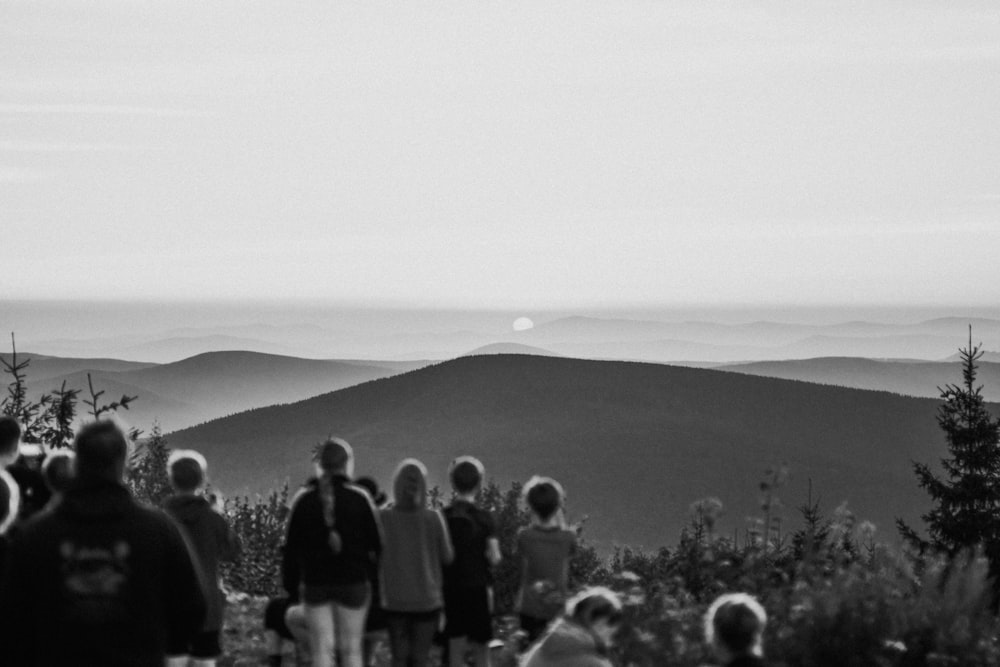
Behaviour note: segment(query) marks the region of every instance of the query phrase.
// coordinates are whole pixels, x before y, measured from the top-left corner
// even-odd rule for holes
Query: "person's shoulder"
[[[370,494],[364,487],[347,481],[342,487],[346,496],[358,503],[362,503],[365,505],[375,506]]]

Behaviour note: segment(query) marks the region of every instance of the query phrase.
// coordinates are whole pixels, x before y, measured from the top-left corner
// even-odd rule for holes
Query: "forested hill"
[[[891,538],[893,517],[915,518],[927,505],[911,471],[911,460],[936,461],[946,449],[935,419],[937,400],[706,370],[650,364],[511,355],[493,355],[462,358],[290,404],[253,410],[168,435],[171,446],[200,448],[208,457],[212,479],[224,492],[264,491],[289,479],[295,486],[310,473],[311,448],[329,433],[342,435],[355,445],[358,474],[373,474],[386,486],[399,459],[415,455],[429,465],[433,483],[445,485],[446,464],[457,454],[481,456],[491,474],[504,483],[536,473],[552,475],[566,484],[571,517],[589,516],[585,532],[605,548],[613,542],[651,546],[673,543],[693,501],[710,495],[720,497],[728,509],[722,525],[742,528],[745,516],[757,513],[757,484],[766,466],[783,461],[789,464],[792,477],[782,493],[790,521],[795,507],[805,503],[809,478],[827,511],[846,499],[858,515],[875,521],[885,538]]]

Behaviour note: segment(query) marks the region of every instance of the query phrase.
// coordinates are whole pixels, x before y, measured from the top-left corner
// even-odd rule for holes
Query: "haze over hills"
[[[856,388],[886,391],[913,396],[937,397],[941,394],[938,387],[961,382],[961,365],[956,362],[885,361],[869,359],[834,357],[724,365],[716,366],[717,370]],[[979,361],[977,365],[977,384],[983,384],[983,394],[989,401],[1000,401],[1000,363]]]
[[[554,475],[567,485],[571,516],[589,515],[586,533],[606,548],[613,542],[654,546],[671,542],[686,520],[690,502],[713,494],[728,506],[728,526],[742,526],[744,517],[757,511],[756,486],[766,466],[786,461],[793,477],[781,494],[789,508],[804,502],[809,478],[828,511],[845,499],[859,516],[873,519],[892,540],[894,517],[915,518],[927,503],[912,474],[910,460],[935,461],[946,451],[935,418],[938,401],[718,371],[639,363],[591,361],[534,356],[493,355],[466,357],[286,405],[257,409],[170,434],[171,446],[200,448],[213,464],[213,479],[225,492],[264,491],[290,479],[293,486],[310,474],[310,449],[330,432],[342,435],[356,446],[359,474],[374,474],[386,485],[396,464],[405,456],[417,456],[429,466],[434,483],[443,484],[448,461],[464,452],[482,457],[492,475],[502,481],[523,480],[535,473]]]
[[[40,383],[29,380],[28,386],[34,397],[66,380],[68,388],[87,388],[87,372],[91,373],[96,389],[106,391],[105,400],[115,400],[123,393],[140,397],[122,417],[131,424],[148,431],[154,420],[165,430],[181,428],[214,418],[262,406],[294,401],[411,369],[422,364],[406,362],[373,363],[349,361],[305,359],[243,351],[206,352],[168,365],[124,364],[121,371],[92,367],[48,378]],[[114,368],[115,364],[103,364],[107,368]]]

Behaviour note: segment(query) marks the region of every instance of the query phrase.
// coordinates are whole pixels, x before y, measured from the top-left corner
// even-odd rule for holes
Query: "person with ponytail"
[[[424,667],[427,662],[443,604],[443,570],[455,557],[444,517],[438,512],[427,508],[427,468],[417,459],[406,459],[399,465],[394,477],[394,505],[380,511],[385,533],[385,545],[381,566],[382,601],[389,633],[393,667]]]
[[[372,565],[378,561],[382,548],[381,526],[371,498],[364,489],[351,483],[354,464],[353,450],[347,442],[339,438],[330,438],[320,445],[316,454],[316,476],[293,499],[284,553],[282,570],[285,590],[300,592],[309,631],[309,643],[314,667],[332,667],[336,650],[342,667],[363,667],[362,642],[371,588],[368,575]]]

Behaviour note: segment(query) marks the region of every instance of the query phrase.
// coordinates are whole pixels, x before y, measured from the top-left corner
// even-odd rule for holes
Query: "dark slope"
[[[938,388],[961,380],[961,368],[959,363],[907,361],[884,361],[860,358],[842,357],[820,358],[739,364],[717,366],[717,370],[835,385],[839,386],[886,391],[914,396],[937,397],[940,393]],[[984,387],[983,394],[989,400],[1000,401],[1000,363],[980,362],[978,380]]]
[[[744,525],[744,517],[756,511],[756,487],[763,470],[773,462],[788,461],[794,477],[782,494],[789,508],[804,502],[808,477],[828,509],[846,499],[861,516],[872,518],[889,537],[894,516],[915,518],[927,504],[911,473],[910,459],[933,461],[945,451],[934,419],[938,401],[715,371],[646,364],[505,355],[463,358],[292,404],[259,409],[169,435],[172,446],[197,447],[208,456],[215,481],[226,491],[264,490],[290,478],[295,484],[308,474],[311,447],[330,432],[349,438],[358,451],[358,473],[373,473],[386,485],[394,465],[405,456],[421,457],[432,471],[432,482],[442,483],[448,460],[462,452],[482,456],[491,474],[504,481],[537,473],[554,475],[567,485],[572,515],[590,514],[587,532],[606,546],[611,542],[656,545],[673,541],[693,500],[716,494],[727,504],[729,527]]]

